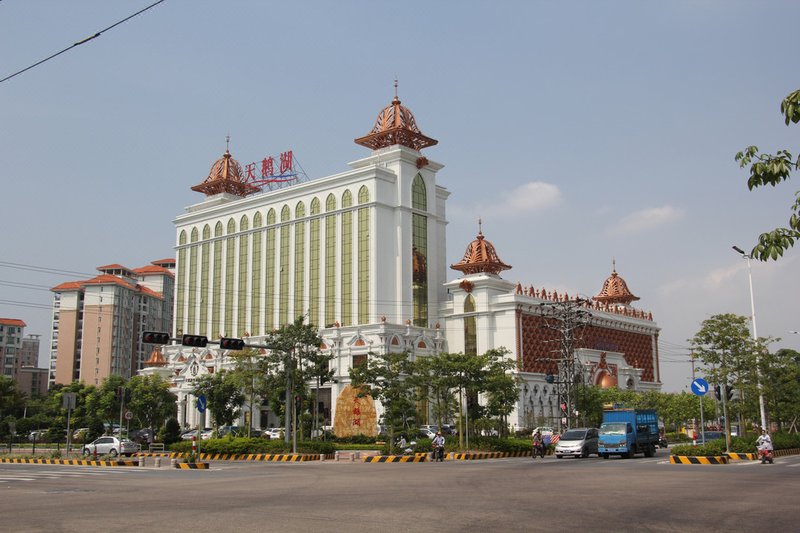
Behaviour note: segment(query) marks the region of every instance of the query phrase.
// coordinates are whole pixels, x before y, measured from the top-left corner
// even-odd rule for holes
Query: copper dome
[[[225,154],[213,164],[206,179],[200,184],[190,188],[194,191],[201,192],[209,196],[215,195],[224,192],[243,197],[260,191],[260,188],[247,182],[240,164],[233,158],[227,149]]]
[[[402,105],[400,99],[396,95],[392,102],[380,112],[371,133],[361,138],[354,139],[356,143],[374,150],[398,144],[409,147],[418,151],[426,147],[436,145],[438,141],[424,135],[417,126],[414,116],[408,108]]]
[[[614,269],[610,277],[606,279],[600,292],[592,299],[598,302],[612,304],[629,304],[634,301],[641,299],[632,294],[628,288],[624,279],[620,277]]]
[[[461,261],[450,266],[451,269],[458,270],[465,274],[486,273],[497,274],[512,267],[502,262],[499,258],[492,243],[486,240],[480,230],[477,237],[469,244]]]

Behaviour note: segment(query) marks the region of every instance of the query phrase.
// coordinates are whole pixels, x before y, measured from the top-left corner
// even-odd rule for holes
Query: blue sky
[[[786,224],[799,177],[773,189],[750,192],[733,155],[752,143],[766,151],[797,150],[800,127],[785,127],[778,109],[782,98],[799,87],[796,28],[800,7],[796,2],[687,1],[683,2],[385,1],[293,2],[167,0],[160,5],[35,68],[0,84],[0,153],[3,157],[0,227],[5,243],[0,259],[0,316],[25,320],[28,333],[49,335],[51,294],[47,289],[64,281],[92,276],[97,266],[116,262],[134,268],[174,254],[173,218],[203,197],[189,188],[203,180],[231,137],[231,152],[242,164],[291,149],[311,179],[347,170],[347,163],[369,154],[352,140],[369,132],[378,113],[393,98],[393,78],[399,78],[399,97],[413,112],[422,131],[440,142],[423,152],[445,166],[438,179],[452,193],[448,202],[447,261],[457,263],[483,220],[483,232],[513,269],[502,274],[505,279],[587,296],[598,294],[616,259],[616,269],[661,327],[661,367],[665,391],[689,389],[688,340],[711,315],[728,312],[750,316],[747,263],[730,248],[735,244],[749,251],[759,233]],[[26,67],[130,15],[153,2],[6,0],[0,2],[0,79]],[[799,297],[800,247],[777,262],[752,264],[758,335],[784,338],[772,347],[800,348]],[[40,267],[12,268],[9,263]]]

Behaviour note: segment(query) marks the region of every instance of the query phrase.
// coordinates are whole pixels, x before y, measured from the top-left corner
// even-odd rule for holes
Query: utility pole
[[[570,299],[565,295],[563,300],[541,303],[542,315],[547,328],[558,332],[559,336],[558,379],[554,382],[558,388],[558,399],[560,412],[559,427],[566,423],[566,429],[571,428],[577,406],[577,396],[578,382],[583,383],[582,373],[576,366],[575,347],[581,340],[583,331],[591,322],[592,314],[586,308],[588,300],[581,298]]]

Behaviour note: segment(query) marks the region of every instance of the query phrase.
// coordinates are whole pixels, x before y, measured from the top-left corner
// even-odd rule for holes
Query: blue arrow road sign
[[[197,399],[197,408],[200,413],[204,413],[206,411],[207,401],[207,400],[204,394],[201,394]]]
[[[696,378],[691,384],[691,389],[694,394],[699,396],[703,396],[707,393],[709,389],[709,385],[707,381],[701,378]]]

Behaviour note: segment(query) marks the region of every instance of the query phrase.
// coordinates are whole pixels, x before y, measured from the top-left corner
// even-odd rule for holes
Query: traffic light
[[[718,401],[721,400],[721,389],[720,385],[715,385],[715,396]]]
[[[182,345],[194,347],[206,347],[209,339],[205,336],[184,334],[182,337]]]
[[[546,382],[550,384],[553,384],[555,380],[555,376],[552,374],[547,374],[545,378]]]
[[[235,338],[226,338],[224,337],[220,339],[219,344],[220,348],[223,349],[238,351],[243,349],[245,347],[245,343],[243,339]]]
[[[726,385],[727,399],[728,400],[730,401],[732,398],[734,393],[734,389],[732,386],[728,385]]]
[[[142,343],[159,344],[167,344],[170,340],[170,334],[162,332],[144,331],[142,335]]]

